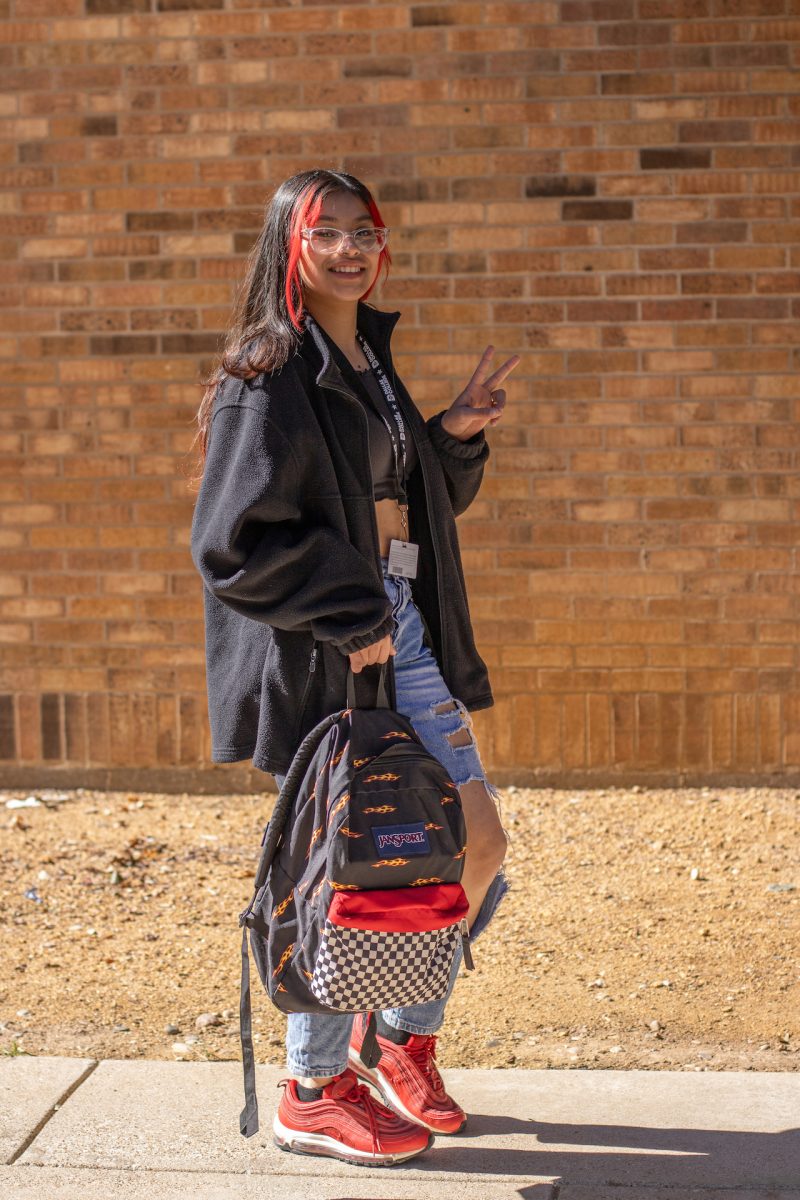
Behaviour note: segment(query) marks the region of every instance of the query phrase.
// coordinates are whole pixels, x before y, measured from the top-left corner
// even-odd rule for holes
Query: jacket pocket
[[[319,642],[314,640],[308,661],[306,677],[301,698],[297,710],[293,739],[293,754],[300,742],[300,735],[312,685],[317,668],[319,652]]]

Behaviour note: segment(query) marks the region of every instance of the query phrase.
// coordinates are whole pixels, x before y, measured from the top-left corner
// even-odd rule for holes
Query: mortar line
[[[56,1111],[60,1109],[76,1090],[93,1072],[99,1064],[99,1060],[92,1060],[88,1066],[83,1072],[56,1100],[45,1113],[29,1135],[14,1152],[4,1165],[12,1166],[27,1149],[53,1116]]]

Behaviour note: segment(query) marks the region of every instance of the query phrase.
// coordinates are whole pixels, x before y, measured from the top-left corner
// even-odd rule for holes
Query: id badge
[[[419,548],[417,544],[396,539],[391,539],[388,566],[388,574],[410,578],[415,578],[417,574]]]

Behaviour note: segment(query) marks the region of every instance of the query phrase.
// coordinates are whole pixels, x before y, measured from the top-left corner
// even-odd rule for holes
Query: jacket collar
[[[385,312],[358,301],[357,324],[385,367],[391,367],[390,339],[394,328],[401,315],[401,312]],[[350,391],[331,353],[326,336],[311,314],[307,311],[304,319],[305,333],[298,351],[302,354],[310,345],[315,348],[322,361],[316,379],[318,386],[329,386]]]

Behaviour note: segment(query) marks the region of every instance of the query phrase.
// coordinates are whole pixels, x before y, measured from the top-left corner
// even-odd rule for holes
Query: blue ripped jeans
[[[424,630],[419,611],[412,599],[410,583],[406,578],[388,575],[388,560],[382,558],[385,588],[392,603],[395,628],[393,635],[397,711],[408,717],[426,748],[442,762],[456,786],[481,779],[494,799],[499,799],[497,789],[488,782],[474,740],[465,746],[452,746],[447,737],[465,726],[471,730],[471,719],[463,703],[451,696],[429,647],[424,642]],[[347,1067],[353,1014],[289,1013],[286,1038],[287,1068],[294,1077],[317,1078],[340,1075]],[[383,1018],[389,1026],[415,1034],[434,1034],[443,1022],[446,1004],[455,983],[462,957],[459,942],[446,995],[438,1000],[384,1011]],[[470,939],[474,941],[488,925],[509,886],[501,869],[491,884],[471,928]],[[275,775],[278,786],[282,787],[285,776]]]

